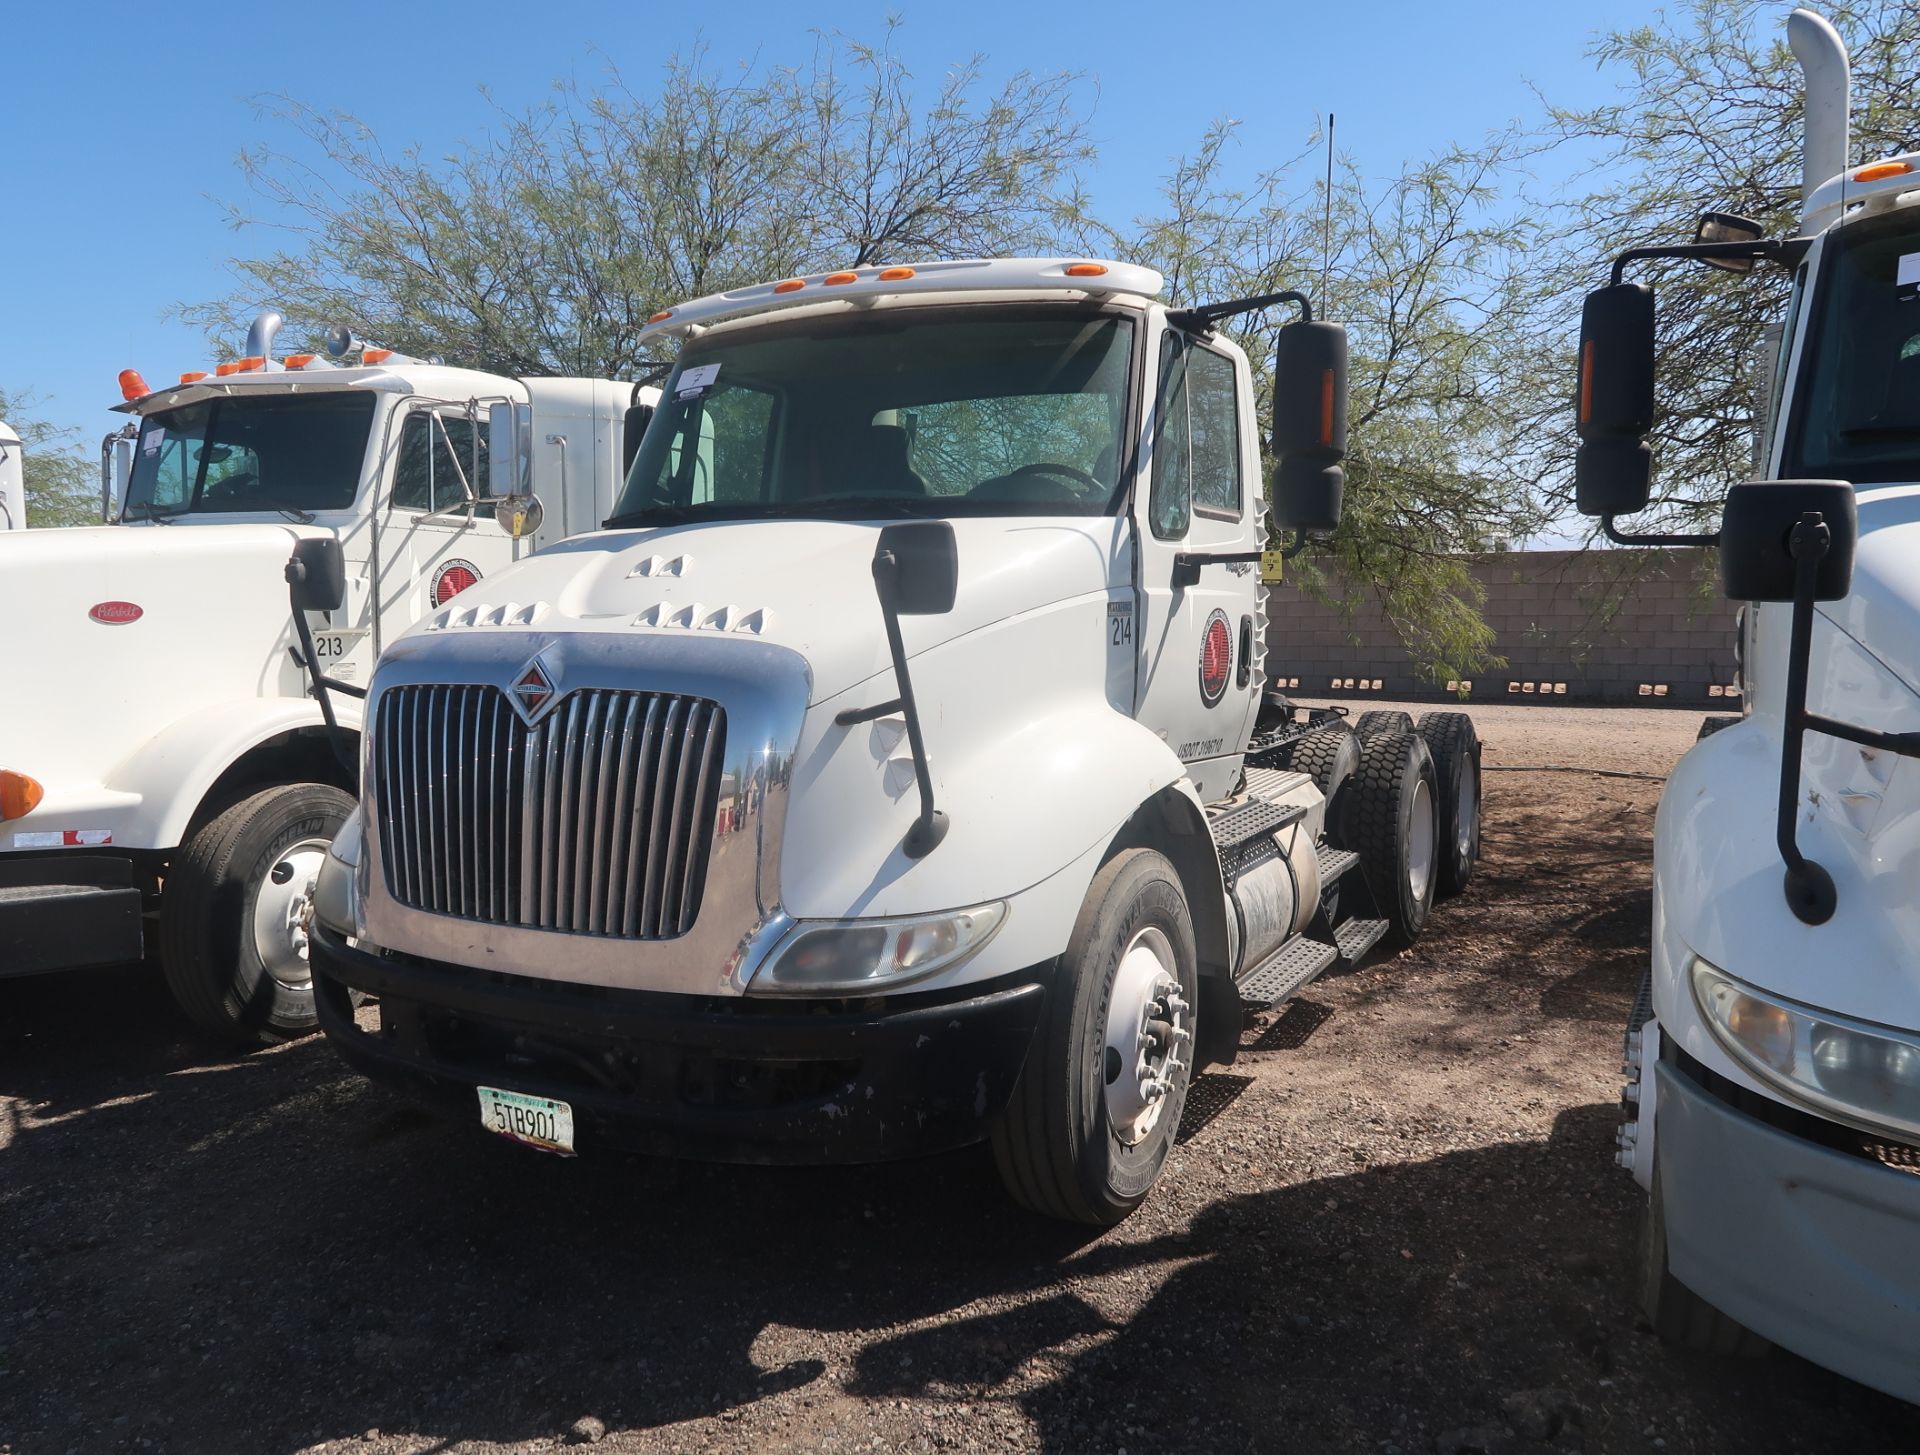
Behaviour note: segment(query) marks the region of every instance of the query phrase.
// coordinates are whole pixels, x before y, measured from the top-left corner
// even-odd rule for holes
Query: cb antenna
[[[1329,112],[1327,130],[1327,154],[1323,222],[1323,274],[1320,305],[1324,311],[1329,305],[1328,297],[1331,248],[1332,179],[1334,160],[1334,138],[1335,116]]]

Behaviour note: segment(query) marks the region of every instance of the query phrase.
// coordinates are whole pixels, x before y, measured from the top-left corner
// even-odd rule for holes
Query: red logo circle
[[[1232,665],[1232,649],[1231,634],[1225,613],[1216,609],[1209,618],[1203,631],[1200,659],[1199,685],[1203,702],[1210,708],[1220,700],[1225,690]]]
[[[472,563],[457,559],[446,562],[439,570],[434,579],[432,590],[432,603],[435,608],[443,605],[481,579],[481,573]]]
[[[94,622],[111,625],[128,624],[142,618],[143,608],[135,603],[115,600],[101,602],[93,606],[87,614]]]

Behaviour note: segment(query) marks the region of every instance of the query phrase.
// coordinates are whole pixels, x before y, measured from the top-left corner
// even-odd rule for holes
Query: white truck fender
[[[124,831],[116,830],[116,842],[171,849],[182,842],[197,808],[221,775],[249,752],[274,739],[300,729],[321,729],[325,726],[317,703],[307,699],[262,698],[232,701],[204,707],[179,718],[140,745],[105,776],[105,787],[137,797],[136,821]],[[340,725],[358,734],[362,717],[361,702],[337,693],[333,699]]]

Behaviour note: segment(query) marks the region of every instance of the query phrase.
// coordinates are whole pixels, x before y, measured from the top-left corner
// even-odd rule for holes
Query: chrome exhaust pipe
[[[1802,194],[1803,205],[1811,199],[1816,189],[1847,169],[1850,143],[1850,63],[1845,43],[1830,22],[1809,9],[1794,9],[1787,21],[1788,43],[1805,76]],[[1807,215],[1802,219],[1807,232],[1831,220]]]
[[[262,357],[265,361],[264,370],[276,372],[283,366],[270,354],[275,339],[284,324],[283,316],[277,311],[269,309],[260,313],[250,326],[245,343],[244,357]]]

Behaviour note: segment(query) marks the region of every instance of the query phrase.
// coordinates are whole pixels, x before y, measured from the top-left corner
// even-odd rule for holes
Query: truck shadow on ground
[[[325,1043],[310,1039],[269,1057],[160,1077],[155,1090],[46,1125],[24,1119],[0,1154],[0,1215],[12,1255],[0,1269],[0,1424],[17,1450],[289,1451],[379,1428],[453,1442],[551,1440],[589,1413],[617,1432],[656,1429],[773,1401],[802,1449],[821,1419],[897,1443],[958,1401],[989,1402],[1046,1450],[1115,1449],[1147,1432],[1182,1436],[1188,1448],[1329,1450],[1486,1421],[1504,1392],[1552,1383],[1586,1389],[1627,1363],[1646,1367],[1662,1422],[1713,1432],[1697,1449],[1786,1448],[1799,1424],[1874,1449],[1914,1413],[1794,1361],[1702,1369],[1650,1353],[1623,1303],[1624,1238],[1594,1246],[1595,1199],[1619,1222],[1629,1193],[1607,1162],[1612,1110],[1586,1106],[1562,1114],[1552,1140],[1457,1152],[1193,1204],[1182,1177],[1122,1229],[1100,1238],[1014,1213],[978,1152],[886,1168],[792,1171],[631,1160],[542,1158],[440,1122],[343,1072]],[[61,1077],[38,1053],[0,1073],[0,1095]],[[1206,1137],[1180,1152],[1203,1188]]]

